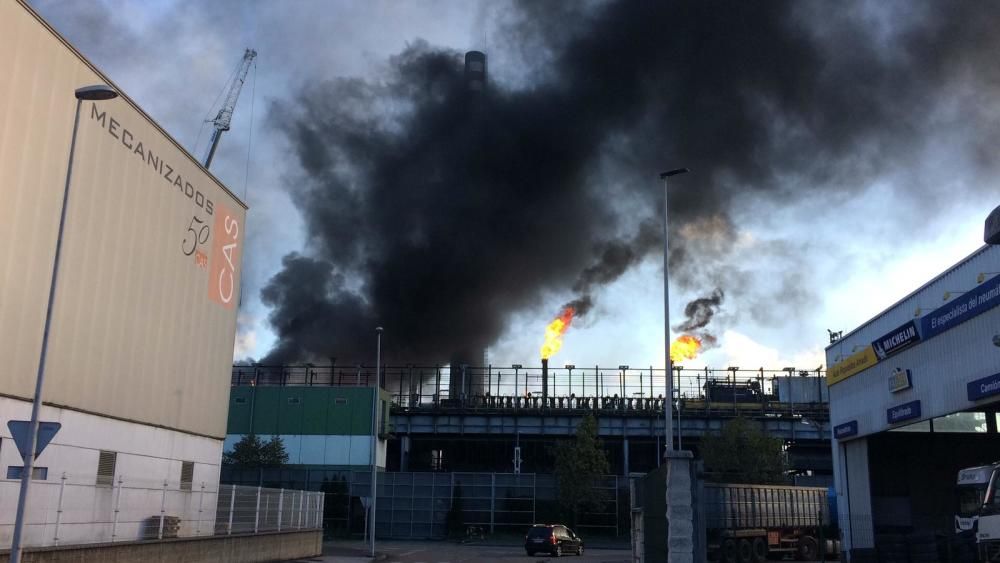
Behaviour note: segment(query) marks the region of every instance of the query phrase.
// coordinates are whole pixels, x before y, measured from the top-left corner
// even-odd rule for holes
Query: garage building
[[[875,317],[834,342],[826,349],[835,481],[844,546],[854,562],[899,557],[930,556],[934,550],[955,549],[959,502],[958,473],[963,468],[985,465],[1000,460],[1000,438],[997,433],[1000,398],[1000,267],[1000,248],[986,245]]]

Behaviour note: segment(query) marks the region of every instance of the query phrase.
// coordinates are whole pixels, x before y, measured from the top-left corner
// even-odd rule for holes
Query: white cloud
[[[752,369],[763,368],[772,370],[787,367],[795,367],[801,370],[812,370],[821,365],[825,365],[823,349],[818,346],[811,349],[792,351],[785,351],[760,343],[749,336],[735,330],[727,330],[721,336],[719,349],[711,353],[714,367],[738,366],[742,369]]]

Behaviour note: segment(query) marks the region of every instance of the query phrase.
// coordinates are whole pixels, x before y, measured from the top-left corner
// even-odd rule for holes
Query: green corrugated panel
[[[280,398],[283,393],[284,389],[280,387],[256,387],[251,389],[251,400],[253,404],[253,422],[252,429],[255,434],[267,436],[278,434],[278,425],[280,402]]]
[[[244,434],[249,433],[251,404],[251,388],[247,387],[231,387],[227,426],[227,434]]]
[[[345,389],[341,388],[333,388],[330,392],[326,407],[326,413],[325,434],[330,435],[345,435],[349,434],[350,418],[350,412],[353,402],[345,393]]]
[[[305,407],[305,397],[313,392],[318,390],[302,387],[284,387],[282,391],[279,404],[278,434],[285,435],[299,435],[303,434],[303,423]]]
[[[371,392],[369,388],[360,388],[336,387],[331,389],[330,397],[328,401],[326,431],[327,435],[366,435],[370,433]]]
[[[314,435],[369,435],[371,431],[371,389],[352,387],[234,387],[231,392],[227,430],[231,434],[245,434],[251,432],[250,413],[254,413],[252,429],[255,434],[266,436],[275,434]],[[390,396],[383,393],[386,399]],[[244,398],[244,402],[236,401]]]
[[[372,388],[355,388],[351,390],[356,398],[352,402],[350,425],[347,433],[353,435],[370,435],[372,426]]]
[[[302,434],[309,435],[326,435],[326,418],[328,407],[328,403],[332,401],[330,388],[307,388],[304,397],[302,425]]]

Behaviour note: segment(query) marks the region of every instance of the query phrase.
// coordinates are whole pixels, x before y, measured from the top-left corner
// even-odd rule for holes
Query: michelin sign
[[[912,320],[876,340],[872,345],[879,360],[884,360],[889,356],[910,346],[920,341],[920,337],[916,325]]]
[[[1000,304],[1000,276],[995,276],[957,299],[939,308],[925,316],[921,320],[921,333],[925,340],[944,332]]]

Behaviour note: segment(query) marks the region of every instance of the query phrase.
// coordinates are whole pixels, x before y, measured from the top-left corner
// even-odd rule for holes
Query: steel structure
[[[467,383],[454,399],[451,393],[452,369],[446,365],[386,365],[378,369],[383,387],[393,395],[393,405],[411,407],[431,405],[446,407],[469,406],[484,402],[505,400],[513,405],[540,404],[543,386],[542,367],[465,366],[454,370],[461,388],[463,381]],[[685,400],[709,399],[716,403],[723,394],[729,403],[760,403],[775,402],[822,403],[828,401],[823,369],[801,371],[792,369],[689,369],[677,365],[672,373],[674,398]],[[665,370],[656,368],[606,368],[594,367],[549,368],[549,405],[554,407],[560,398],[605,398],[658,403],[662,402]],[[232,368],[232,385],[370,386],[376,372],[374,365],[333,365],[321,366],[303,365],[237,365]],[[469,381],[480,380],[482,385],[473,386]],[[788,390],[787,397],[781,397],[784,388]],[[732,389],[724,394],[714,391]]]
[[[217,116],[209,122],[215,127],[205,156],[204,166],[207,170],[210,166],[220,139],[223,132],[230,130],[232,116],[239,96],[251,64],[257,55],[257,51],[247,48],[245,52],[237,73],[230,87],[224,102]]]
[[[447,385],[451,377],[447,366],[388,366],[378,371],[392,397],[391,414],[393,441],[388,469],[483,471],[517,470],[514,458],[522,450],[526,471],[549,472],[551,445],[572,436],[582,416],[592,413],[618,474],[655,468],[664,442],[664,398],[655,392],[663,388],[664,369],[599,368],[550,370],[550,396],[542,398],[541,368],[465,368],[465,377],[479,376],[489,387],[453,398]],[[703,435],[719,433],[728,420],[738,417],[758,420],[765,432],[788,442],[790,469],[829,472],[829,415],[822,371],[705,369],[692,371],[681,367],[674,371],[675,386],[680,395],[671,410],[674,434],[685,447],[696,449]],[[367,366],[303,366],[233,366],[232,385],[247,388],[287,387],[291,398],[294,390],[370,386],[377,371]],[[265,415],[279,419],[296,416],[292,411]],[[478,454],[468,459],[471,445]]]

